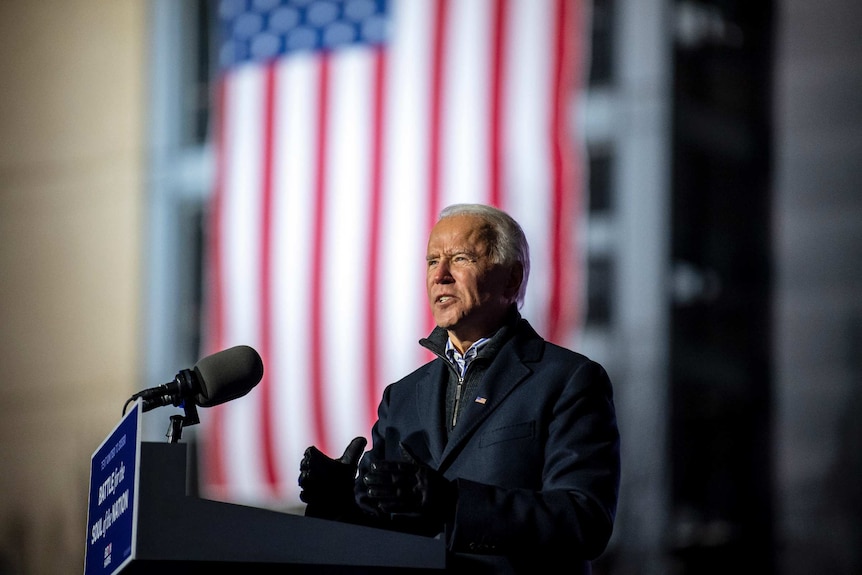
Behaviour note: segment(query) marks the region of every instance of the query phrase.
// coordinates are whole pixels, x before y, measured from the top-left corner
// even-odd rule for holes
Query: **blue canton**
[[[247,62],[265,62],[291,52],[327,50],[350,46],[383,44],[387,36],[387,22],[388,0],[221,0],[219,7],[220,32],[219,63],[223,69]]]

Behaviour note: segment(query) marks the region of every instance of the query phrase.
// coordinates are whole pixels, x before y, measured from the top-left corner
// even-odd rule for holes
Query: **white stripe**
[[[511,4],[505,60],[509,63],[505,89],[509,106],[504,112],[508,132],[504,134],[506,197],[508,211],[521,223],[530,244],[532,267],[523,314],[541,334],[545,328],[546,308],[549,302],[548,283],[550,244],[552,209],[551,151],[549,144],[551,68],[554,48],[552,44],[554,28],[552,2],[548,0],[518,0]]]
[[[491,55],[489,34],[491,25],[489,0],[476,0],[469,2],[450,2],[449,7],[450,13],[445,31],[446,37],[444,76],[442,149],[443,153],[442,194],[442,205],[460,202],[488,202],[488,167],[489,83]]]
[[[368,217],[371,147],[371,109],[372,61],[369,50],[344,50],[335,53],[331,61],[329,149],[327,163],[328,185],[325,230],[323,323],[325,327],[324,350],[324,401],[327,428],[331,439],[330,448],[342,450],[354,436],[365,431],[365,329],[364,315],[368,305]]]
[[[313,181],[317,132],[315,121],[318,103],[316,97],[318,60],[305,56],[283,59],[280,67],[278,140],[276,170],[274,280],[274,335],[273,350],[278,371],[272,372],[275,403],[276,447],[280,473],[284,479],[283,496],[287,501],[297,501],[298,489],[295,481],[303,451],[314,442],[310,418],[311,393],[309,387],[308,338],[311,264],[310,260],[311,230],[314,198]]]
[[[263,78],[261,70],[255,67],[242,67],[233,77],[229,85],[232,108],[228,119],[233,140],[230,145],[232,152],[229,165],[224,208],[224,238],[222,244],[226,253],[225,319],[226,347],[241,343],[256,347],[259,333],[259,254],[261,158],[262,145],[260,128]],[[252,496],[259,481],[260,452],[247,446],[258,445],[257,404],[252,400],[232,403],[225,411],[225,438],[227,479],[231,487],[230,496],[240,500]]]
[[[425,299],[424,272],[428,192],[429,96],[432,4],[427,2],[395,2],[393,6],[394,35],[390,49],[389,76],[387,89],[384,194],[380,259],[381,265],[380,298],[377,304],[385,339],[376,396],[380,397],[384,386],[407,374],[420,364],[423,352],[416,342],[426,334],[427,303]]]

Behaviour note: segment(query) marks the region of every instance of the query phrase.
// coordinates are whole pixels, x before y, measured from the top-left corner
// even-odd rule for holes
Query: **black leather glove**
[[[313,445],[306,449],[300,465],[300,472],[298,483],[301,489],[300,499],[307,504],[305,515],[330,519],[338,519],[355,513],[354,485],[358,464],[368,440],[363,437],[356,437],[349,444],[340,459],[333,459],[328,457]]]
[[[411,521],[425,525],[420,531],[438,532],[453,514],[457,497],[455,484],[446,479],[442,474],[419,461],[404,444],[399,443],[404,461],[379,461],[371,463],[369,469],[361,478],[357,502],[362,510],[378,517]]]

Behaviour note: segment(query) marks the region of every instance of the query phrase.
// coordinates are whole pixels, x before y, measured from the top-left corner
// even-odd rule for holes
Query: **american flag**
[[[369,436],[383,388],[430,359],[417,342],[433,328],[425,297],[424,262],[426,239],[440,209],[451,203],[485,202],[504,208],[522,224],[530,242],[533,267],[523,315],[549,340],[571,346],[583,315],[581,224],[584,212],[582,154],[573,111],[584,75],[587,3],[575,0],[225,0],[218,5],[221,30],[215,123],[216,181],[208,231],[207,353],[244,343],[258,350],[265,364],[265,376],[250,395],[205,411],[199,435],[202,494],[211,498],[264,506],[298,506],[298,468],[304,449],[311,444],[337,458],[355,435]]]

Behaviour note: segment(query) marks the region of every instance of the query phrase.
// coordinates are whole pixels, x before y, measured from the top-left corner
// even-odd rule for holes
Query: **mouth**
[[[450,295],[440,295],[435,299],[435,303],[444,304],[454,299],[454,297]]]

